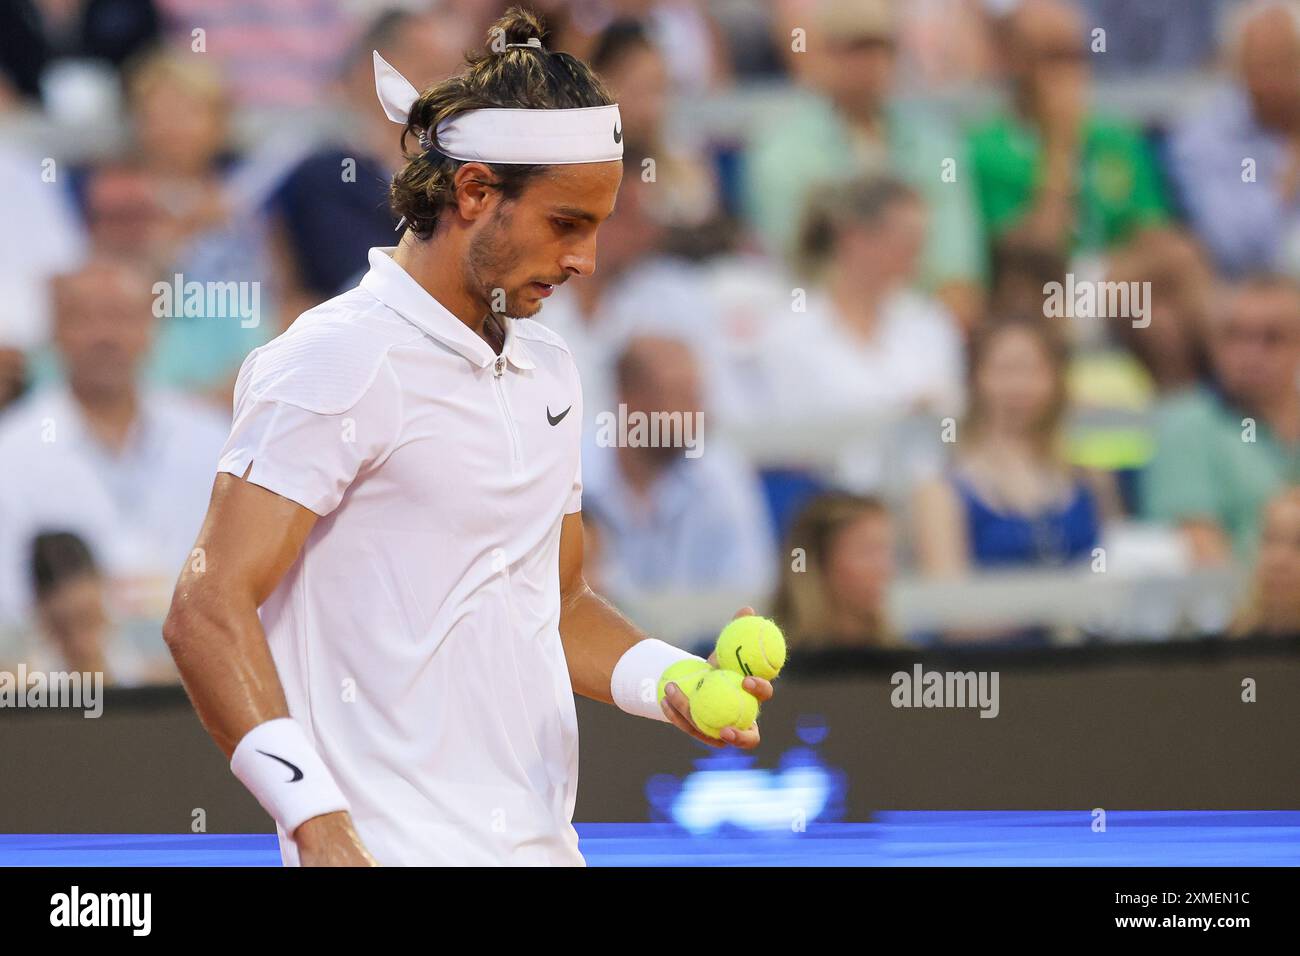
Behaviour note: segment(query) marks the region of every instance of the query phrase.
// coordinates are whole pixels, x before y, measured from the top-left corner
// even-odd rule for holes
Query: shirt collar
[[[369,250],[370,269],[362,279],[360,285],[389,307],[427,334],[458,353],[480,369],[491,365],[498,357],[486,341],[470,329],[432,296],[391,257],[397,247],[374,247]],[[505,321],[506,338],[502,353],[517,369],[532,369],[536,367],[522,341],[518,336],[512,318]]]

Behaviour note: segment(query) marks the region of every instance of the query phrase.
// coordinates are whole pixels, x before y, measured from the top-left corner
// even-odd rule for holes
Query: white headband
[[[446,156],[458,160],[502,164],[572,164],[622,160],[623,139],[620,113],[616,105],[571,109],[481,109],[464,112],[437,124],[436,143],[430,141],[427,130],[421,132],[421,143],[426,149],[433,145]],[[419,92],[374,50],[376,91],[387,118],[404,126]]]

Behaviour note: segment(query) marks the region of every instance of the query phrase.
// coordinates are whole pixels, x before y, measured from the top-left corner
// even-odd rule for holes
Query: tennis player
[[[574,693],[614,704],[629,714],[665,721],[714,746],[755,747],[759,732],[726,730],[721,744],[692,725],[686,699],[674,686],[661,707],[654,688],[664,668],[690,654],[643,634],[588,588],[583,578],[579,451],[583,401],[574,362],[562,339],[531,318],[558,284],[594,272],[597,228],[613,211],[622,173],[622,131],[618,108],[584,63],[546,48],[540,21],[512,8],[488,34],[498,48],[470,55],[462,73],[419,93],[375,53],[377,90],[386,113],[420,144],[392,183],[391,200],[407,227],[396,248],[374,248],[359,286],[301,315],[282,336],[249,354],[237,379],[234,421],[193,558],[180,577],[164,632],[198,714],[242,781],[276,821],[285,865],[584,865],[574,827],[578,746]],[[746,677],[745,688],[762,702],[773,694],[769,681]]]

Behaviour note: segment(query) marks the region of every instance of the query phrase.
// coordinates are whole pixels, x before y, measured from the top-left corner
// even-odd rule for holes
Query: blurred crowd
[[[1240,583],[1220,620],[1167,620],[1164,634],[1284,635],[1300,632],[1300,0],[535,0],[551,30],[548,44],[590,61],[620,102],[627,156],[617,215],[601,228],[596,275],[557,290],[538,317],[565,337],[581,370],[587,419],[583,492],[590,579],[619,603],[692,593],[747,592],[785,626],[796,647],[930,643],[1039,646],[1062,636],[1040,625],[914,633],[891,617],[890,593],[903,578],[940,583],[1011,571],[1178,575],[1237,568]],[[482,0],[10,0],[0,11],[0,662],[101,671],[122,684],[171,679],[158,625],[203,517],[241,360],[308,309],[357,283],[371,247],[397,244],[385,193],[402,151],[373,94],[372,48],[420,86],[449,75],[503,7]],[[703,417],[699,448],[600,441],[599,416],[623,411]],[[1143,116],[1117,106],[1123,91],[1152,106]]]

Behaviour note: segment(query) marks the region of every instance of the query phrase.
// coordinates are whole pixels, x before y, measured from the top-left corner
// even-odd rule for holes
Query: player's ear
[[[473,221],[492,209],[499,198],[498,179],[486,164],[471,162],[460,167],[453,175],[453,192],[458,212],[465,220]]]

